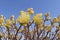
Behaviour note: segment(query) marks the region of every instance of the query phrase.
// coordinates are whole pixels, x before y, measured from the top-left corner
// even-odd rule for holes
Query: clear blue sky
[[[14,14],[16,18],[17,18],[17,17],[19,14],[20,10],[25,10],[26,12],[27,8],[33,7],[31,8],[34,8],[35,13],[38,13],[43,12],[41,13],[51,12],[51,17],[57,17],[55,16],[60,15],[60,0],[0,0],[0,14],[2,14],[7,17],[7,18],[13,14]]]

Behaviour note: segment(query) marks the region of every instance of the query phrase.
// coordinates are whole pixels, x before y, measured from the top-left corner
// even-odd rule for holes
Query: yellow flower
[[[1,26],[4,22],[4,16],[2,14],[0,17],[0,24]]]
[[[34,22],[38,24],[42,24],[43,22],[42,14],[37,14],[37,15],[33,17]]]
[[[59,23],[60,21],[60,16],[57,17],[58,21]]]
[[[17,20],[14,20],[14,15],[12,15],[10,19],[12,22],[12,23],[17,24]]]
[[[42,17],[42,13],[38,14],[35,15],[38,17]]]
[[[5,26],[7,27],[11,27],[12,26],[12,22],[9,18],[8,20],[7,18]]]
[[[31,15],[29,13],[24,11],[20,11],[20,15]]]
[[[20,15],[17,20],[18,22],[24,24],[24,23],[28,23],[30,20],[30,15],[26,14],[22,14],[24,15]]]
[[[46,18],[44,19],[49,20],[50,20],[50,12],[46,13],[45,16]]]
[[[55,23],[59,21],[58,20],[57,18],[53,18],[53,22]]]
[[[33,8],[28,8],[28,10],[27,10],[29,14],[34,14]]]
[[[12,15],[10,19],[10,20],[14,21],[14,15]]]
[[[20,15],[24,15],[26,13],[24,11],[20,11]]]
[[[50,12],[49,12],[45,14],[46,17],[49,16]]]

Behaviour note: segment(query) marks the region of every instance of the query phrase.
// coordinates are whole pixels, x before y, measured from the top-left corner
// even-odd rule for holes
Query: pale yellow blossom
[[[34,12],[33,8],[28,8],[28,10],[27,10],[29,14],[34,14]]]
[[[42,14],[37,14],[37,15],[33,17],[34,22],[38,24],[42,24],[43,22]]]
[[[55,23],[59,21],[58,20],[57,18],[53,18],[53,22]]]
[[[46,17],[50,15],[50,12],[49,12],[45,14]]]
[[[22,24],[27,23],[30,21],[30,15],[24,13],[20,15],[17,20],[19,23],[24,23]]]
[[[20,11],[20,15],[24,15],[26,13],[24,11]]]
[[[5,25],[7,27],[11,27],[12,25],[12,21],[9,19],[7,19]]]
[[[4,22],[4,16],[2,14],[0,17],[0,24],[1,26]]]

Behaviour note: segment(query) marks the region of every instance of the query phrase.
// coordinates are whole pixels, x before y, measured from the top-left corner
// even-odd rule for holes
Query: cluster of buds
[[[49,16],[50,12],[49,12],[45,14],[46,19],[44,20],[50,20],[50,14]]]

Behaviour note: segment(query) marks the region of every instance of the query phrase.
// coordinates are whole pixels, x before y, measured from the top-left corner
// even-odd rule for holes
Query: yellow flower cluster
[[[50,14],[49,16],[50,12],[49,12],[45,14],[46,20],[50,20]]]
[[[0,15],[0,25],[2,25],[4,21],[4,16],[2,15]]]
[[[29,14],[34,14],[33,8],[30,8],[27,10]]]
[[[11,27],[12,25],[12,21],[9,19],[7,19],[5,25],[7,27]]]
[[[42,14],[43,13],[37,14],[36,15],[32,17],[34,19],[32,20],[30,19],[31,17],[31,14],[34,14],[34,12],[33,8],[29,8],[29,9],[26,10],[28,11],[20,11],[20,14],[16,20],[14,19],[14,15],[12,15],[9,19],[5,20],[4,21],[4,16],[2,15],[0,15],[0,26],[5,27],[7,32],[8,32],[8,35],[6,34],[1,33],[0,36],[1,37],[5,37],[3,38],[8,37],[9,40],[10,37],[15,40],[16,39],[17,39],[20,40],[22,38],[22,35],[20,35],[21,37],[19,37],[18,33],[19,33],[23,34],[24,38],[24,39],[28,39],[31,38],[31,40],[34,36],[34,39],[37,37],[39,38],[36,40],[40,39],[40,36],[39,35],[43,32],[41,31],[46,31],[47,33],[51,32],[52,28],[55,27],[56,27],[57,30],[56,30],[58,38],[60,38],[60,32],[58,32],[60,27],[60,16],[56,17],[58,18],[53,18],[51,21],[50,17],[50,13],[49,12],[44,15],[45,19],[43,19]],[[12,27],[14,32],[11,33],[10,34],[11,31],[11,29]],[[31,31],[30,28],[30,27],[33,27]],[[48,23],[45,21],[50,21]],[[26,33],[28,36],[28,37],[25,35]],[[16,32],[15,36],[14,33],[15,32]],[[49,37],[45,37],[45,39],[47,38]],[[19,23],[21,24],[16,24]],[[19,29],[18,27],[19,25]],[[5,31],[4,33],[6,33]],[[42,36],[41,38],[43,38]],[[47,25],[48,24],[50,25]],[[55,24],[56,24],[56,25],[55,26]],[[39,36],[37,36],[37,35],[38,35]],[[35,36],[36,36],[36,37],[35,38]],[[20,39],[19,39],[19,38],[20,38]]]
[[[56,23],[58,22],[58,19],[57,18],[53,18],[53,22]]]
[[[37,15],[33,17],[34,22],[38,24],[42,24],[43,22],[42,14],[41,13],[39,14],[35,14]]]
[[[51,12],[49,12],[44,15],[47,17],[48,17],[50,13]]]
[[[29,22],[30,20],[30,15],[26,12],[22,11],[19,13],[21,13],[17,20],[19,23],[25,24]]]

